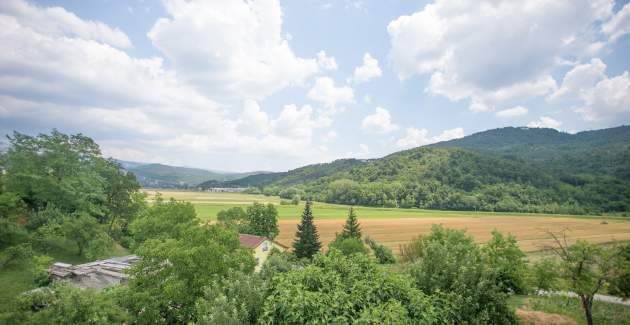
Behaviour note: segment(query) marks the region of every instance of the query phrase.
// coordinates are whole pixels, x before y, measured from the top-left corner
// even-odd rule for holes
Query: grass
[[[428,233],[433,224],[441,224],[450,228],[465,229],[481,243],[489,239],[493,228],[516,236],[522,249],[527,252],[536,252],[551,244],[547,231],[558,232],[569,228],[567,236],[570,241],[580,238],[599,243],[605,243],[617,240],[630,240],[630,219],[619,217],[560,215],[521,213],[450,211],[415,209],[354,207],[363,228],[363,233],[386,245],[397,253],[401,244],[406,243],[418,235]],[[199,217],[204,221],[216,221],[216,214],[221,210],[236,206],[246,207],[255,201],[263,203],[275,203],[278,209],[280,233],[276,240],[290,247],[304,205],[281,205],[278,197],[237,193],[225,193],[165,190],[160,191],[163,197],[191,202],[195,207]],[[315,202],[313,208],[315,219],[322,242],[326,244],[334,238],[336,232],[340,231],[350,206]],[[149,195],[150,201],[156,192],[152,190],[145,190]]]
[[[514,308],[519,308],[525,310],[537,311],[552,314],[557,314],[566,316],[573,320],[578,324],[586,324],[584,314],[579,299],[560,296],[541,297],[537,296],[517,296],[510,299],[510,305]],[[593,304],[593,318],[595,324],[602,324],[619,325],[630,324],[630,306],[596,301]]]
[[[194,206],[200,219],[207,221],[216,220],[216,216],[219,211],[236,206],[245,208],[254,202],[265,203],[272,203],[277,205],[280,220],[294,220],[299,219],[303,208],[303,202],[299,205],[280,205],[280,197],[253,194],[235,193],[207,192],[176,190],[154,190],[144,189],[145,193],[149,194],[149,201],[158,192],[166,199],[172,198],[179,200],[191,202]],[[440,210],[389,208],[367,207],[356,206],[355,209],[360,216],[367,219],[398,218],[448,217],[459,217],[476,218],[494,216],[518,216],[547,217],[564,217],[594,219],[601,219],[601,216],[542,214],[506,212],[447,211]],[[343,219],[347,218],[348,205],[333,204],[318,202],[314,202],[313,208],[317,211],[317,219]],[[622,219],[623,217],[615,215],[606,216],[606,219]]]
[[[31,266],[26,263],[20,264],[16,264],[0,270],[0,313],[9,311],[16,296],[23,292],[36,288],[33,276],[30,271]],[[89,262],[86,258],[78,255],[78,249],[73,243],[61,241],[50,243],[50,248],[44,252],[40,251],[36,254],[44,254],[53,258],[55,262],[62,262],[74,264]],[[129,254],[126,249],[117,244],[112,249],[109,256],[123,256]]]

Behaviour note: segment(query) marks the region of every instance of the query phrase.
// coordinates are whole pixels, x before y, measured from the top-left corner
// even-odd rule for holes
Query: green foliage
[[[246,274],[239,272],[234,272],[223,278],[218,278],[209,285],[205,290],[203,297],[199,298],[196,304],[197,321],[196,324],[223,324],[227,325],[232,324],[236,325],[245,324],[256,324],[262,308],[262,301],[264,301],[264,296],[263,283],[259,277],[251,274]]]
[[[4,268],[11,265],[21,263],[32,258],[34,253],[33,252],[31,245],[27,243],[19,244],[7,248],[0,252],[0,269]]]
[[[522,294],[527,291],[526,285],[527,275],[526,255],[521,250],[518,245],[515,237],[511,235],[505,236],[496,230],[492,231],[492,238],[483,246],[482,251],[486,264],[496,273],[498,284],[504,292]]]
[[[348,217],[342,231],[341,236],[344,238],[352,238],[361,239],[361,229],[355,212],[351,206],[348,213]]]
[[[626,298],[630,298],[630,244],[623,244],[625,245],[620,245],[617,249],[616,255],[614,263],[615,273],[611,281],[610,290],[609,288],[611,294],[620,296]]]
[[[270,254],[265,262],[262,267],[259,274],[260,278],[267,282],[271,280],[272,278],[278,274],[285,273],[293,269],[304,266],[300,260],[296,259],[294,255],[286,252],[282,252],[275,248],[272,248]]]
[[[495,273],[485,262],[480,249],[474,242],[473,238],[459,230],[445,229],[440,226],[434,226],[430,234],[422,238],[424,247],[421,259],[409,267],[409,272],[413,279],[416,287],[428,295],[442,296],[444,301],[456,323],[475,323],[514,324],[516,320],[515,316],[506,303],[506,294],[502,292],[499,281]]]
[[[132,313],[139,323],[183,323],[194,322],[197,318],[196,301],[204,295],[204,288],[220,278],[237,271],[250,273],[254,270],[255,262],[250,250],[241,247],[237,233],[218,225],[202,226],[195,225],[174,233],[175,237],[167,237],[163,235],[144,241],[135,252],[143,258],[131,268],[128,288],[118,297]]]
[[[156,239],[173,238],[177,239],[181,238],[186,231],[192,227],[200,224],[200,221],[196,218],[196,213],[192,204],[188,202],[178,201],[171,199],[167,201],[163,200],[161,196],[157,196],[154,203],[149,207],[140,213],[136,219],[129,226],[131,233],[136,244],[140,244],[150,239]]]
[[[400,261],[403,263],[411,263],[415,262],[419,260],[423,257],[424,249],[424,242],[422,236],[417,236],[408,243],[400,245]]]
[[[8,192],[3,192],[2,185],[2,176],[0,172],[0,249],[12,244],[24,241],[27,235],[25,230],[19,225],[20,216],[25,215],[25,204],[17,194]]]
[[[368,244],[374,255],[379,264],[395,264],[396,260],[391,249],[377,242],[368,236],[365,240],[366,244]]]
[[[408,313],[404,306],[400,302],[396,301],[397,302],[388,302],[372,307],[367,308],[362,311],[358,319],[353,323],[356,324],[366,325],[393,324],[400,325],[413,323],[411,319],[409,318]]]
[[[316,227],[313,221],[312,204],[310,200],[307,200],[302,215],[300,224],[298,224],[295,239],[293,245],[293,253],[299,258],[312,258],[321,248],[321,243],[319,240],[319,235]]]
[[[119,324],[127,322],[131,319],[127,312],[116,304],[115,300],[107,291],[99,292],[89,289],[80,289],[67,285],[54,285],[49,288],[44,288],[28,292],[18,297],[13,310],[4,321],[8,324],[103,324]]]
[[[537,289],[545,291],[554,291],[559,289],[559,282],[558,265],[554,260],[550,259],[541,259],[533,264],[530,271],[530,280],[531,286]]]
[[[270,203],[266,205],[255,202],[247,208],[247,220],[246,233],[265,237],[273,239],[277,236],[279,232],[277,219],[278,217],[278,212],[274,205]]]
[[[287,324],[324,323],[347,324],[356,321],[366,324],[394,318],[411,320],[417,324],[431,324],[447,318],[444,311],[433,306],[431,299],[410,285],[410,281],[402,275],[386,271],[377,265],[366,256],[361,254],[346,256],[333,249],[328,255],[317,255],[311,265],[276,276],[272,282],[269,296],[265,299],[260,322],[264,324]]]
[[[366,254],[369,252],[361,240],[353,237],[348,237],[348,238],[338,235],[335,240],[329,243],[329,250],[336,250],[347,256],[354,254]]]
[[[61,234],[66,238],[72,241],[77,245],[80,256],[85,256],[91,259],[95,259],[106,256],[104,255],[109,252],[112,245],[112,240],[101,228],[97,221],[93,218],[83,213],[78,213],[67,217],[61,222],[58,229]]]
[[[613,248],[592,244],[583,240],[578,240],[574,245],[568,245],[564,232],[562,240],[556,234],[551,234],[555,241],[556,246],[552,248],[554,252],[559,259],[560,278],[563,279],[567,289],[572,292],[576,293],[580,298],[583,308],[586,321],[589,325],[593,324],[593,318],[592,311],[594,296],[608,284],[614,281],[616,272],[617,252],[617,247]]]
[[[217,221],[228,227],[232,227],[236,229],[240,232],[247,227],[248,220],[247,219],[247,215],[244,209],[240,207],[233,207],[228,209],[219,211],[217,214]]]

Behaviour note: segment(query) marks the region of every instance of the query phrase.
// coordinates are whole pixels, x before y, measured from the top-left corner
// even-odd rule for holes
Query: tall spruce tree
[[[294,254],[299,258],[311,258],[321,249],[321,244],[317,230],[313,222],[313,218],[311,205],[311,201],[307,199],[301,219],[301,223],[298,225],[296,235],[293,245]]]
[[[361,229],[356,215],[352,207],[350,207],[347,220],[343,228],[341,236],[344,238],[352,238],[361,239]]]

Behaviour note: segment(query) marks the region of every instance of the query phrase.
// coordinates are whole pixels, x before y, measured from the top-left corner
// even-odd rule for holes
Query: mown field
[[[398,252],[400,245],[407,242],[416,236],[430,232],[432,224],[440,224],[450,228],[465,229],[479,242],[484,242],[490,238],[490,234],[493,229],[512,234],[516,236],[522,249],[527,252],[534,252],[542,250],[552,243],[547,231],[558,232],[565,230],[570,242],[580,238],[599,243],[630,240],[630,221],[622,218],[584,216],[505,213],[424,210],[414,209],[355,207],[362,226],[364,235],[368,235]],[[214,221],[218,211],[235,206],[245,207],[253,202],[270,203],[278,204],[280,232],[277,241],[290,246],[304,205],[279,205],[280,199],[276,197],[236,193],[221,193],[182,191],[159,191],[164,198],[173,198],[193,203],[200,218],[205,221]],[[325,244],[334,239],[335,233],[340,231],[347,213],[348,206],[315,202],[313,210],[316,222],[322,240]],[[144,190],[150,195],[149,200],[155,194],[155,190]]]

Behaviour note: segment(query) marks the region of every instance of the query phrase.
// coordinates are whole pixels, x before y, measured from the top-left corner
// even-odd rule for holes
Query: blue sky
[[[0,6],[0,133],[10,134],[13,130],[33,134],[56,128],[67,133],[83,133],[96,139],[106,155],[122,159],[234,171],[257,170],[285,170],[306,164],[350,157],[366,158],[379,157],[395,151],[505,126],[549,127],[570,133],[630,123],[630,4],[605,0],[545,1],[482,1],[465,3],[457,1],[280,1],[276,0],[222,1],[147,0],[129,1],[44,1],[4,0]]]

